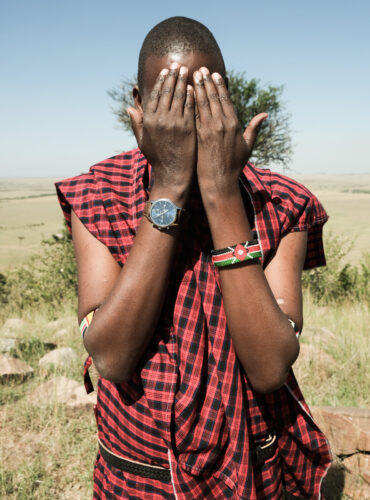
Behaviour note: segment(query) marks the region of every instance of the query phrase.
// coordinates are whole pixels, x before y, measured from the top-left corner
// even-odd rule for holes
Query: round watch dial
[[[155,201],[151,206],[150,215],[151,219],[157,226],[162,227],[167,227],[173,223],[176,219],[177,213],[177,207],[169,200],[164,199],[160,199]]]

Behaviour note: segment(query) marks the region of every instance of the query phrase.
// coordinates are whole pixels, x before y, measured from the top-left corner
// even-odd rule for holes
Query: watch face
[[[161,199],[154,202],[151,207],[150,216],[152,220],[157,226],[162,227],[167,227],[171,225],[176,219],[177,213],[177,207],[169,200],[165,199]]]

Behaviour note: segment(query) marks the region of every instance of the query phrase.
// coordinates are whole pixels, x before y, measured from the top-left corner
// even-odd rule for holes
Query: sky
[[[291,168],[295,174],[370,173],[369,149],[370,139],[369,117],[370,113],[370,1],[314,0],[309,1],[286,0],[242,0],[230,1],[188,0],[182,3],[173,1],[75,0],[0,0],[0,142],[1,146],[0,177],[42,177],[65,178],[87,171],[92,164],[135,146],[135,139],[120,128],[112,109],[113,103],[107,92],[127,77],[132,77],[137,72],[137,61],[142,41],[149,30],[157,23],[170,16],[183,15],[201,21],[212,31],[222,50],[227,68],[246,73],[247,78],[259,78],[262,85],[284,85],[283,99],[286,111],[290,113],[294,150]],[[270,164],[271,169],[282,170]]]

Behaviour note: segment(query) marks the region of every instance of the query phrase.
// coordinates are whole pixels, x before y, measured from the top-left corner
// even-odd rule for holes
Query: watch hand
[[[156,217],[159,217],[163,215],[169,211],[168,209],[166,210],[165,211],[158,214],[155,214]]]

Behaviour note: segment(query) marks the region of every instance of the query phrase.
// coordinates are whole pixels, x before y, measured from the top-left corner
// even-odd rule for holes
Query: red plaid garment
[[[103,444],[117,454],[130,459],[171,469],[171,483],[146,479],[123,472],[109,465],[98,455],[94,473],[94,499],[126,498],[177,499],[211,498],[216,499],[279,499],[283,489],[298,497],[319,499],[322,480],[331,462],[331,453],[325,437],[314,423],[292,372],[287,382],[280,390],[268,395],[256,394],[252,389],[235,353],[227,326],[216,270],[211,263],[211,236],[199,196],[195,194],[190,201],[191,218],[183,227],[169,287],[160,320],[149,345],[131,381],[118,384],[99,378],[97,409],[98,436]],[[150,166],[137,148],[94,165],[89,173],[57,183],[57,191],[69,229],[72,209],[92,234],[106,245],[118,263],[124,265],[140,222],[152,179]],[[293,231],[308,231],[308,248],[305,263],[306,269],[325,264],[322,242],[322,227],[328,218],[321,204],[306,188],[289,178],[247,165],[241,177],[241,187],[249,220],[263,250],[262,264],[264,268],[274,255],[282,236]],[[261,465],[254,465],[252,457],[253,447],[264,439],[272,430],[278,435],[278,448],[274,456]]]

